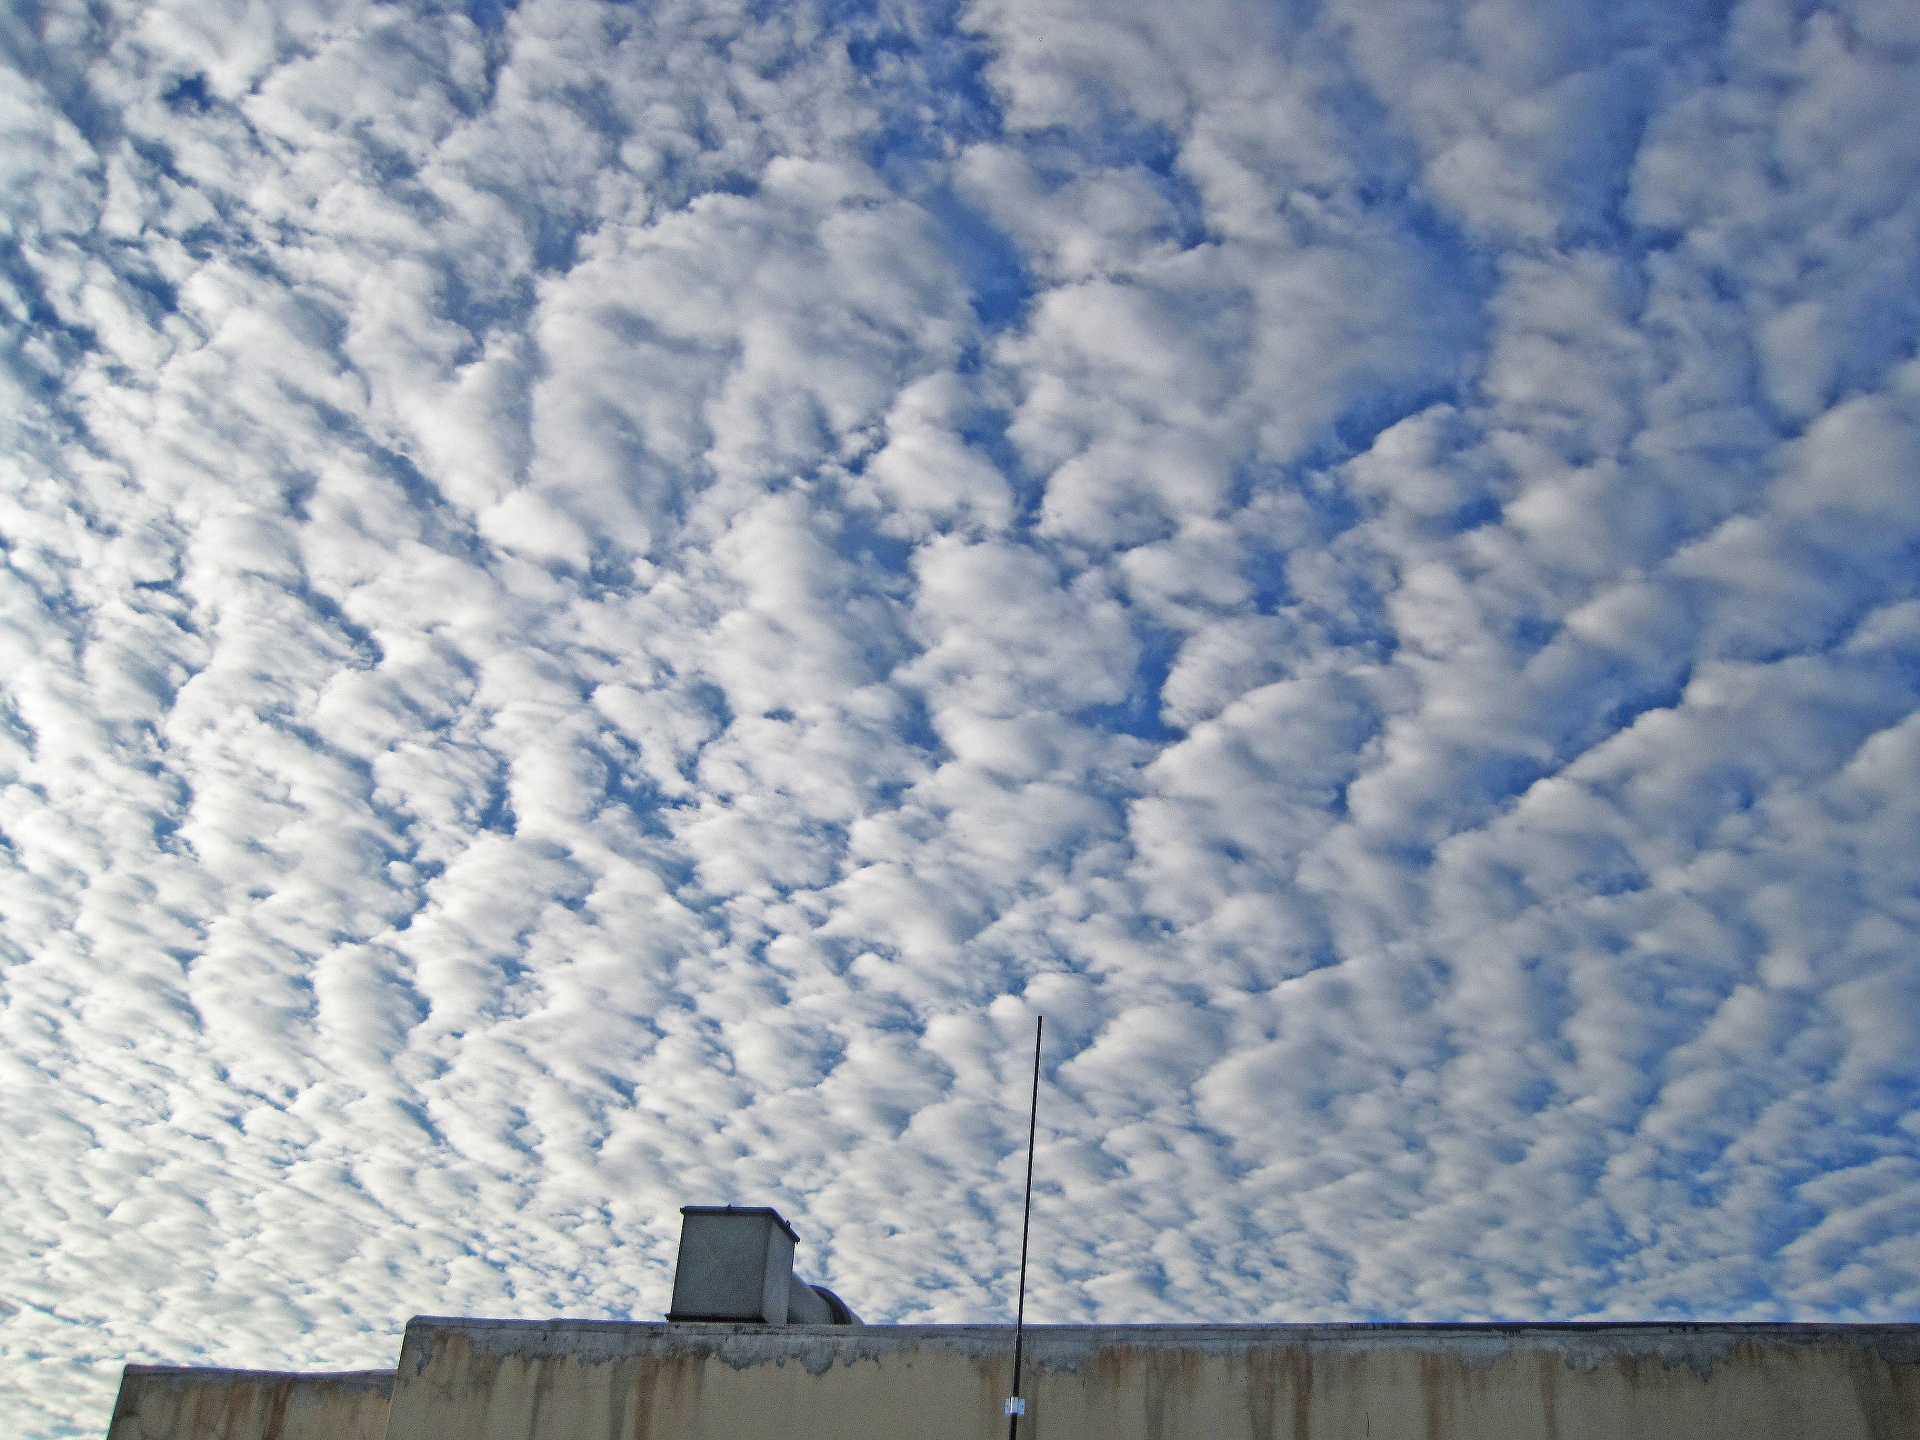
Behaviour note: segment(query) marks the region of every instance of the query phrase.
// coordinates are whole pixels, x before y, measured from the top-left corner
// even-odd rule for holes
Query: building
[[[408,1325],[394,1373],[299,1376],[128,1366],[108,1440],[806,1440],[999,1439],[1013,1382],[1012,1326],[863,1326],[839,1300],[792,1277],[792,1230],[771,1210],[689,1209],[669,1320],[664,1323],[417,1318]],[[1025,1339],[1025,1440],[1790,1440],[1920,1440],[1920,1325],[1672,1324],[1360,1325],[1030,1326]]]

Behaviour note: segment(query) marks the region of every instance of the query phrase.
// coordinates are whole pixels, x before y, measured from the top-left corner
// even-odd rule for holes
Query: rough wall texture
[[[128,1365],[124,1372],[107,1440],[384,1440],[393,1375],[386,1371],[304,1374]]]
[[[1042,1327],[1029,1331],[1026,1440],[1667,1440],[1920,1440],[1920,1326],[1534,1326]],[[920,1435],[989,1440],[1005,1435],[1003,1403],[1010,1389],[1012,1334],[1006,1327],[787,1327],[421,1320],[407,1328],[386,1440],[899,1440]]]

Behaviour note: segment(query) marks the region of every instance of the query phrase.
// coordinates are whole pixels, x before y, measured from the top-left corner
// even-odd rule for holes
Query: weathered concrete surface
[[[1920,1440],[1920,1327],[1759,1325],[1038,1327],[1029,1330],[1024,1440],[1571,1440]],[[1011,1375],[1012,1331],[1006,1327],[779,1327],[419,1319],[406,1332],[386,1440],[899,1440],[905,1437],[999,1440]]]
[[[306,1374],[130,1365],[125,1368],[107,1440],[384,1440],[394,1374],[388,1371]]]

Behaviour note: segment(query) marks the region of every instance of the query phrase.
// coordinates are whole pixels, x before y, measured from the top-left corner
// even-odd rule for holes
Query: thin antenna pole
[[[1008,1402],[1009,1440],[1017,1440],[1018,1423],[1025,1404],[1021,1396],[1024,1328],[1024,1304],[1031,1214],[1035,1140],[1037,1129],[1037,1105],[1044,1017],[1037,1015],[1030,1114],[1030,1120],[1016,1323],[1016,1340],[1012,1397]]]

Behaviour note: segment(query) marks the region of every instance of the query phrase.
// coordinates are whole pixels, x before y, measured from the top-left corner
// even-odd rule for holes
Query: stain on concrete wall
[[[1040,1327],[1029,1331],[1028,1413],[1022,1440],[1657,1440],[1920,1440],[1920,1326],[1637,1325],[1631,1326],[1458,1326]],[[876,1327],[861,1329],[416,1319],[407,1329],[386,1440],[897,1440],[915,1435],[994,1440],[1006,1433],[1002,1405],[1010,1387],[1012,1334],[1006,1327]]]
[[[384,1440],[394,1375],[386,1371],[306,1374],[130,1365],[125,1368],[107,1440]]]

